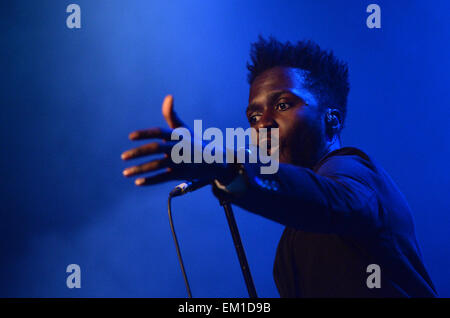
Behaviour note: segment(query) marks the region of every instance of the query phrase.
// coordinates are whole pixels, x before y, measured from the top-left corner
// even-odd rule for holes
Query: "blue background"
[[[160,112],[162,98],[170,92],[175,98],[175,108],[183,119],[192,125],[194,119],[203,119],[203,127],[247,127],[244,111],[248,96],[246,69],[250,45],[261,34],[293,41],[310,38],[348,62],[351,82],[346,129],[343,134],[344,145],[360,147],[384,167],[403,191],[414,213],[417,235],[430,274],[441,296],[450,297],[450,278],[449,139],[449,43],[449,1],[151,1],[3,1],[0,8],[1,56],[1,145],[0,296],[27,297],[185,297],[184,283],[179,268],[167,218],[166,197],[175,182],[148,188],[137,188],[120,173],[128,165],[120,160],[121,152],[134,146],[126,137],[134,129],[165,125]],[[173,201],[174,219],[194,297],[243,297],[247,295],[223,211],[209,189],[204,189]],[[272,276],[272,265],[282,226],[235,207],[236,217],[258,292],[262,297],[278,297]],[[366,28],[366,6],[374,2],[381,6],[382,29]],[[66,6],[75,2],[81,6],[82,29],[66,28]],[[67,289],[66,284],[66,266],[73,263],[81,266],[81,289]]]

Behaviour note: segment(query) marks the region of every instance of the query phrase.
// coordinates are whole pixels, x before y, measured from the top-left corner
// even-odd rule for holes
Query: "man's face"
[[[325,147],[326,141],[325,126],[322,113],[320,113],[317,98],[306,88],[303,70],[286,67],[274,67],[257,76],[250,87],[249,104],[246,114],[250,124],[257,131],[261,128],[279,128],[280,162],[293,164],[311,168],[320,158]]]

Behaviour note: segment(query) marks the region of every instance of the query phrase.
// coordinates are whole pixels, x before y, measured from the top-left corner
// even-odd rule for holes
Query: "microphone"
[[[193,181],[185,182],[178,185],[169,193],[170,198],[171,197],[177,197],[196,190],[205,186],[211,183],[211,181],[205,180],[195,180]]]
[[[190,192],[194,191],[207,185],[212,183],[215,180],[201,179],[193,179],[195,180],[191,181],[184,182],[178,185],[174,188],[172,190],[169,194],[170,199],[171,198],[183,195]],[[252,152],[251,149],[242,147],[238,150],[240,151],[244,151],[245,155],[252,156]],[[230,167],[233,171],[230,173],[236,173],[235,168],[229,165],[228,166],[230,170]]]

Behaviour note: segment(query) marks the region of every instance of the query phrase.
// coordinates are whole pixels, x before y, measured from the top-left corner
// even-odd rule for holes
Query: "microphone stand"
[[[243,274],[248,293],[250,298],[258,298],[249,267],[245,253],[237,226],[232,209],[231,204],[224,199],[220,199],[220,204],[223,206],[228,223],[234,244],[236,250],[240,265],[242,273]]]

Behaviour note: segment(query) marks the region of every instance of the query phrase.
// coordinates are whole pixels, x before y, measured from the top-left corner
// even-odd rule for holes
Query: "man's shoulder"
[[[340,170],[342,172],[355,172],[359,170],[366,170],[373,171],[377,170],[377,165],[375,162],[367,153],[360,149],[355,147],[344,147],[337,149],[330,152],[321,158],[318,163],[314,166],[313,170],[318,173],[329,172],[336,170]]]
[[[385,174],[375,161],[364,151],[355,147],[343,147],[330,152],[321,159],[316,165],[313,170],[318,174],[324,176],[343,182],[352,180],[364,185],[374,191],[376,191],[378,183],[385,178]]]
[[[355,160],[359,162],[364,163],[367,165],[373,165],[373,161],[371,157],[367,153],[360,149],[355,147],[351,147],[342,147],[338,149],[331,151],[322,157],[314,167],[313,170],[315,171],[319,170],[322,166],[331,160],[336,161],[353,161]]]

